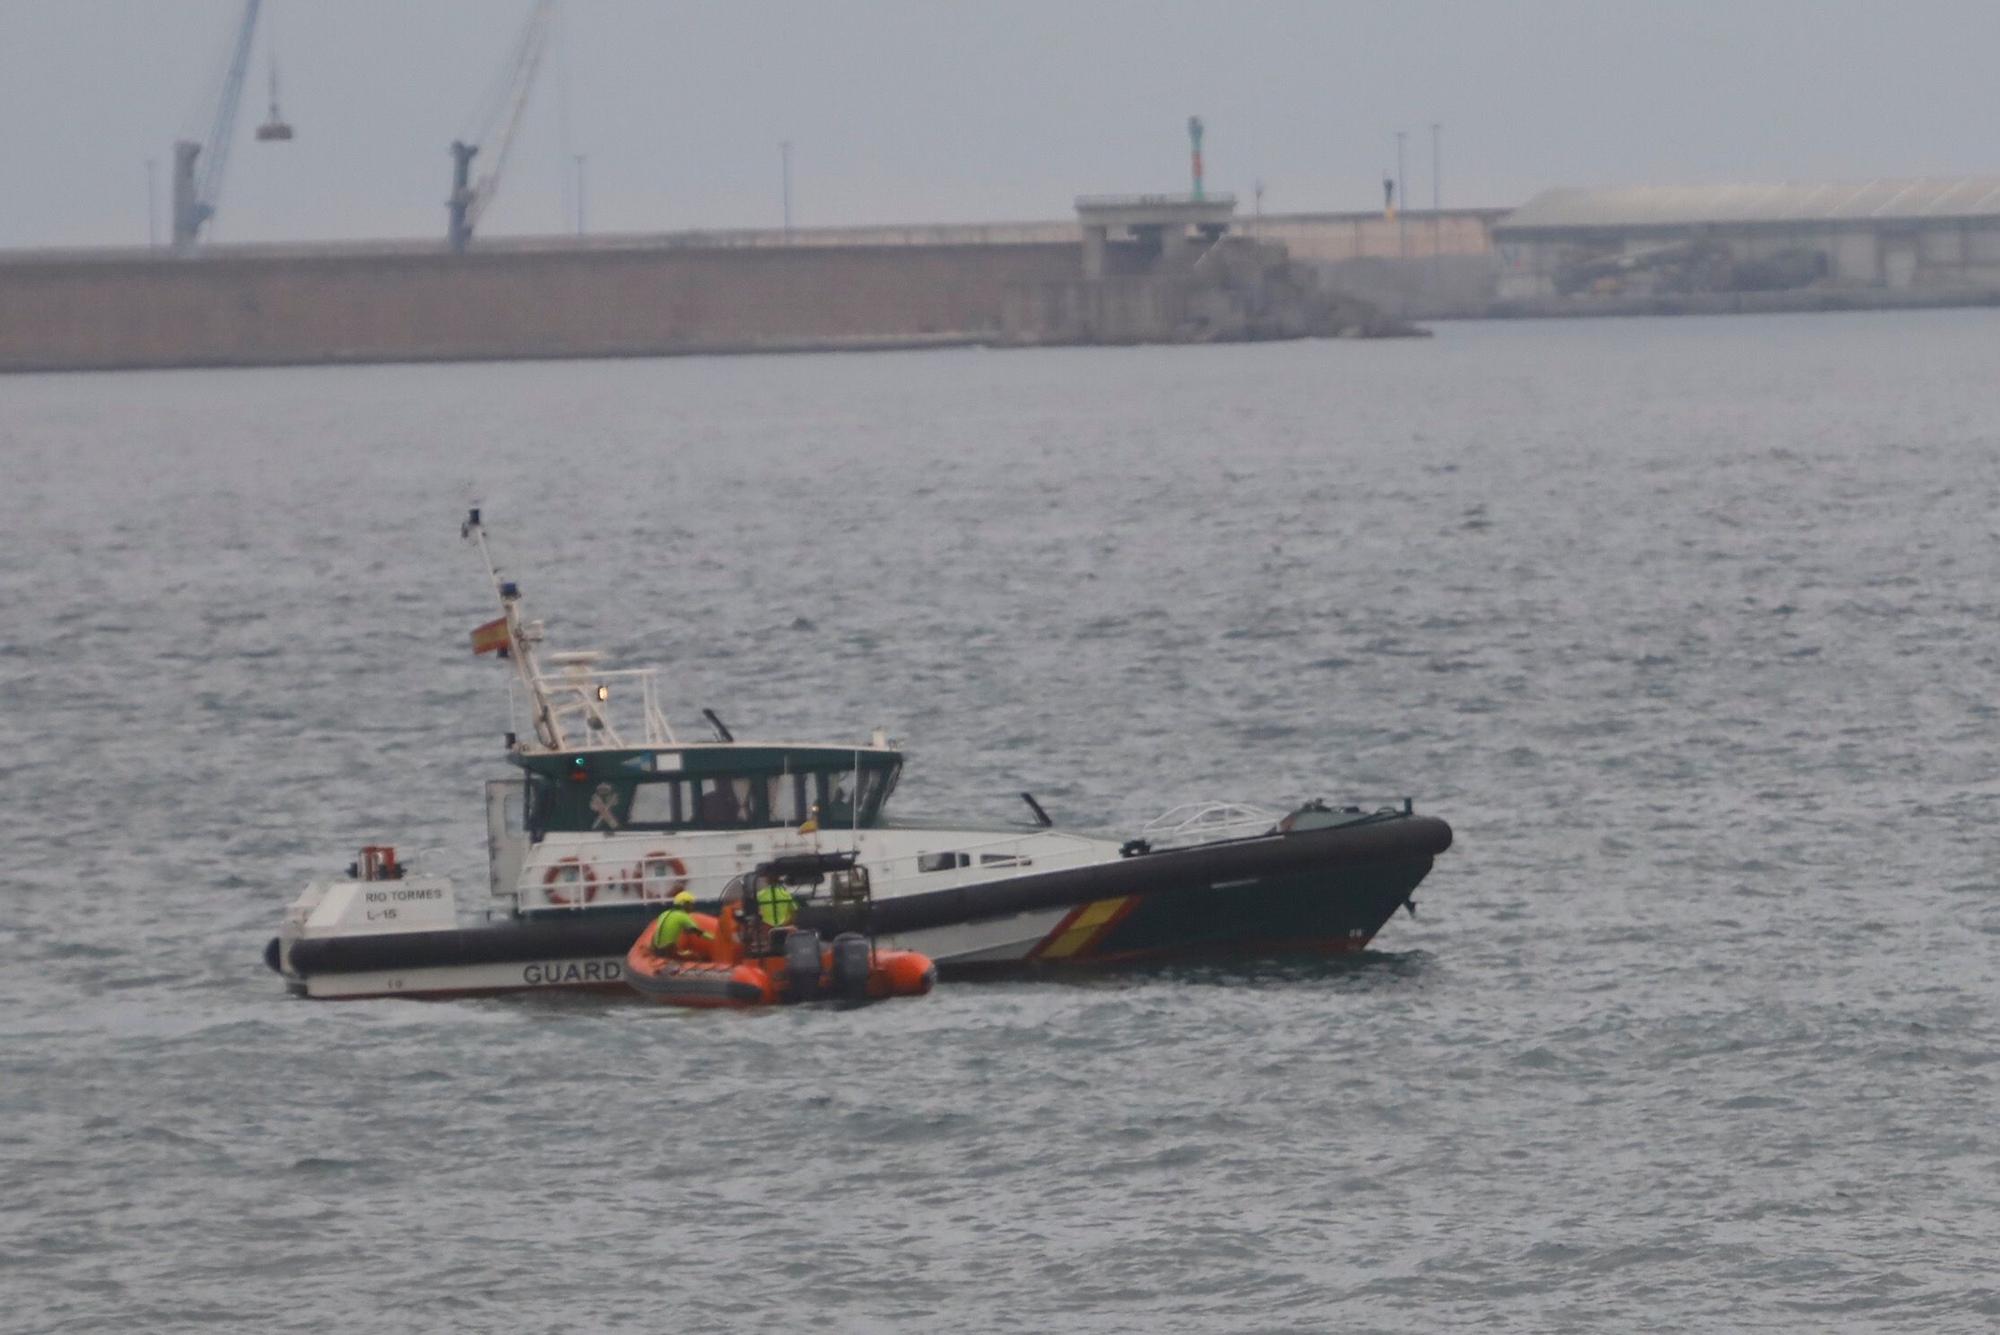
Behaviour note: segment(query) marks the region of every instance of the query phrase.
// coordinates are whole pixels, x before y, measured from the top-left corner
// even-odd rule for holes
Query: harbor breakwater
[[[1204,299],[1183,276],[1157,285],[1137,282],[1144,258],[1114,246],[1102,290],[1084,290],[1081,233],[1073,221],[671,234],[662,236],[482,240],[466,255],[429,242],[210,246],[185,255],[159,249],[39,251],[0,256],[0,372],[300,364],[571,358],[882,348],[981,343],[1128,342],[1354,330],[1354,305],[1340,308],[1341,329],[1310,326],[1329,303],[1315,299],[1271,312],[1271,263],[1258,264],[1244,329],[1229,330],[1232,303]],[[1402,247],[1440,245],[1448,253],[1485,251],[1494,212],[1468,212],[1401,228],[1374,215],[1335,214],[1244,219],[1232,240],[1305,263],[1398,254]]]
[[[522,249],[458,255],[439,249],[324,251],[246,248],[180,257],[151,252],[35,258],[0,263],[0,370],[17,371],[591,357],[906,346],[982,341],[996,336],[1007,289],[1074,276],[1077,245],[1025,244],[739,248]]]

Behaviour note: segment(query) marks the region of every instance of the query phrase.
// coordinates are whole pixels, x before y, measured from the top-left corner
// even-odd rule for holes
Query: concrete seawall
[[[64,370],[362,362],[590,357],[978,342],[998,335],[1005,294],[1010,286],[1060,280],[1077,272],[1079,246],[1059,243],[1014,244],[506,250],[457,256],[440,251],[216,252],[191,257],[50,255],[0,263],[0,371]]]
[[[893,347],[982,342],[1005,339],[1010,295],[1074,283],[1082,272],[1082,230],[1070,220],[624,236],[481,239],[466,256],[423,242],[208,247],[185,257],[158,250],[21,252],[0,256],[0,372],[409,361],[587,357]],[[1330,260],[1442,250],[1486,254],[1496,210],[1469,210],[1396,222],[1371,214],[1291,214],[1239,220],[1243,235],[1283,243],[1296,259]]]

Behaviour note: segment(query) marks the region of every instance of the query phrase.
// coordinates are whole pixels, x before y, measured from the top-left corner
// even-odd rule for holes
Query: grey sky
[[[1186,188],[1186,115],[1204,116],[1210,188],[1248,195],[1262,177],[1269,211],[1375,208],[1397,127],[1407,128],[1411,202],[1430,200],[1429,121],[1444,122],[1446,204],[1510,205],[1546,185],[1976,173],[2000,170],[1993,128],[2000,7],[1989,0],[1689,0],[1676,4],[1598,0],[1141,3],[1136,0],[784,3],[767,0],[563,0],[559,42],[485,233],[539,233],[567,227],[564,102],[570,153],[586,153],[591,231],[773,225],[779,221],[779,141],[794,141],[796,216],[802,224],[1063,217],[1076,193]],[[526,14],[528,0],[269,0],[214,236],[225,241],[442,235],[450,138],[461,133]],[[162,215],[170,141],[192,124],[239,8],[238,0],[0,0],[0,246],[131,243],[146,239],[146,158],[159,160]],[[253,142],[273,39],[297,141],[282,147]]]

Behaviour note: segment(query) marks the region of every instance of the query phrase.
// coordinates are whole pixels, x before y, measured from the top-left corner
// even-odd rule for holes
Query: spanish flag
[[[476,627],[471,633],[472,648],[475,655],[493,652],[505,657],[510,643],[505,616]]]

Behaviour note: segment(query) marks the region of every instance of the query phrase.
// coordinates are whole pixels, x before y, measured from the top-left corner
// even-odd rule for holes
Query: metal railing
[[[1212,801],[1184,803],[1171,809],[1141,827],[1140,837],[1154,849],[1182,847],[1224,839],[1238,838],[1267,833],[1276,828],[1281,814],[1247,803]]]
[[[569,738],[569,746],[672,746],[678,741],[659,703],[658,668],[573,671],[568,664],[556,670],[536,673],[536,682],[548,700],[550,713],[559,728],[581,718],[587,730],[581,739]],[[534,721],[522,704],[518,682],[509,680],[508,726],[523,739],[535,737]],[[636,715],[639,726],[637,739],[629,742],[618,723]],[[630,694],[613,688],[634,683],[639,687],[637,708],[624,704]],[[589,728],[589,720],[594,717],[605,719],[604,728]],[[596,693],[601,689],[606,693],[601,700]]]
[[[1208,193],[1198,197],[1192,194],[1168,194],[1083,195],[1074,199],[1077,210],[1136,209],[1167,207],[1184,208],[1232,209],[1236,203],[1236,197],[1229,193]]]

